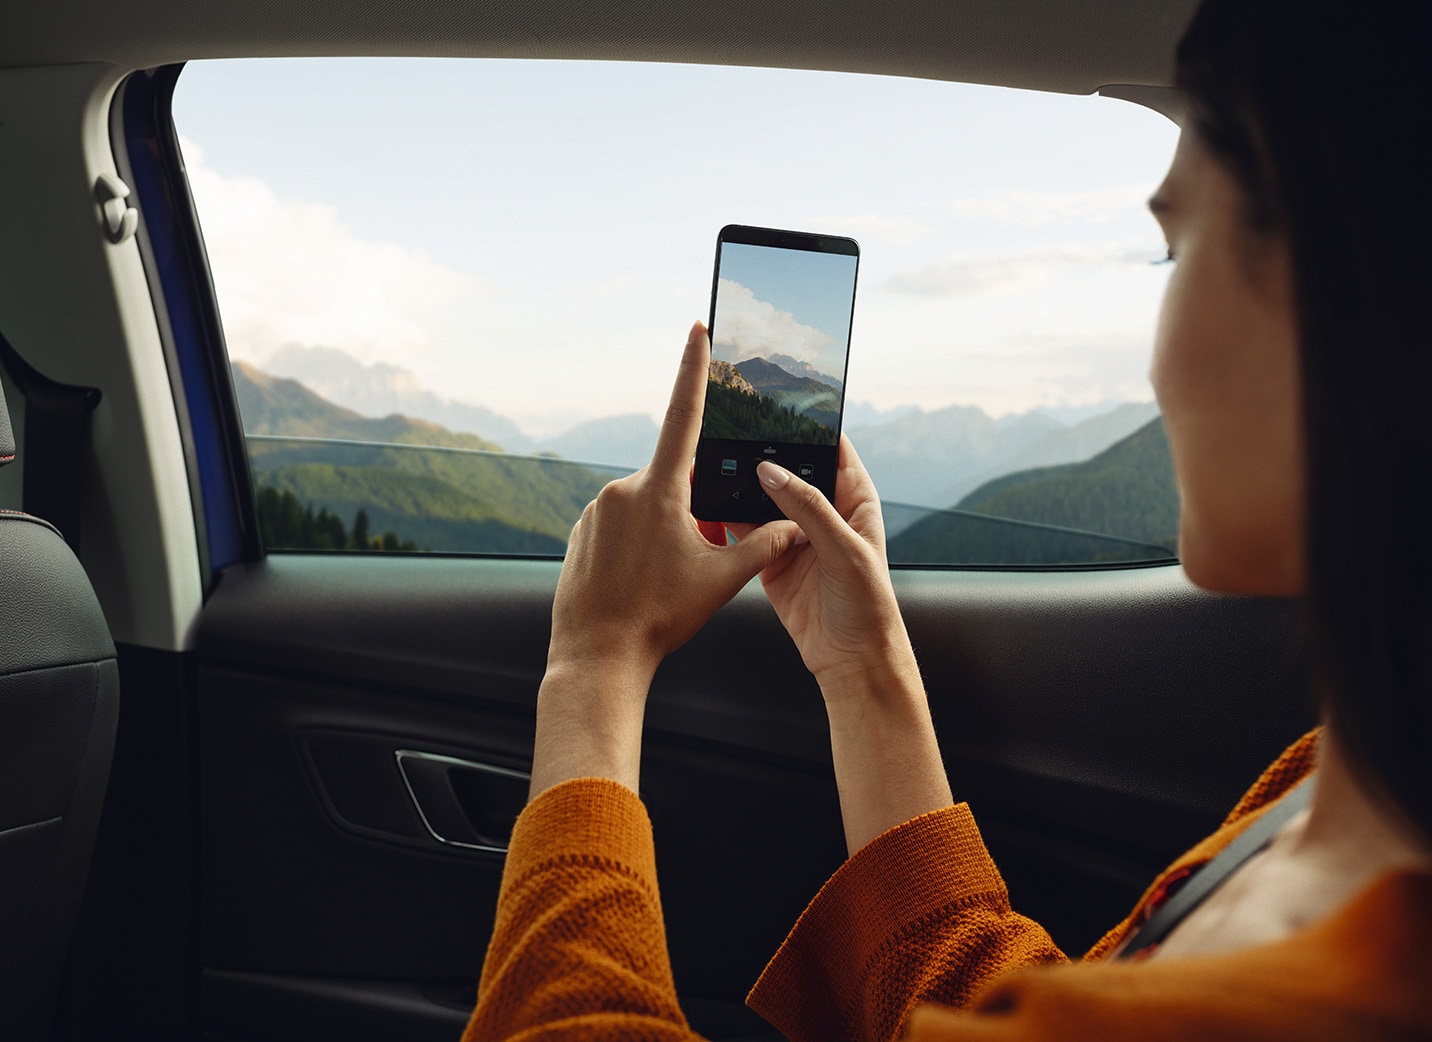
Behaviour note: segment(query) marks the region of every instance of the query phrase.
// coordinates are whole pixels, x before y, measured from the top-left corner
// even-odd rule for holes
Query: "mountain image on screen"
[[[836,445],[840,405],[839,382],[801,362],[794,364],[815,376],[793,373],[770,359],[754,358],[738,363],[713,360],[710,365],[703,432],[706,437],[824,445]]]
[[[839,392],[843,389],[843,381],[826,373],[821,372],[808,363],[796,359],[788,355],[777,353],[769,356],[767,361],[783,369],[789,374],[800,377],[807,377],[832,387]]]

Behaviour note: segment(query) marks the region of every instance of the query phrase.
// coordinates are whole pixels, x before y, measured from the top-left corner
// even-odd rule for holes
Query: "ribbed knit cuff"
[[[597,860],[619,864],[639,875],[655,890],[656,870],[652,830],[647,812],[638,795],[616,781],[600,778],[583,778],[566,781],[543,792],[522,811],[512,831],[502,885],[504,891],[534,870],[557,861],[582,861]]]
[[[870,967],[887,950],[933,915],[943,914],[969,900],[978,899],[1007,908],[1007,892],[966,803],[916,817],[878,836],[844,863],[811,901],[746,998],[750,1007],[788,1034],[798,1026],[811,1027],[813,1005],[829,1011],[817,1033],[798,1030],[793,1039],[837,1032],[844,1009],[855,1002]]]

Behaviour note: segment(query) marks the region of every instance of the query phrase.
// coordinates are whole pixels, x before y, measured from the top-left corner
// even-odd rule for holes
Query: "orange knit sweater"
[[[794,1042],[893,1039],[903,1030],[919,1041],[1031,1042],[1035,1040],[1260,1039],[1432,1039],[1432,874],[1388,874],[1331,918],[1278,943],[1218,956],[1121,964],[1099,961],[1133,929],[1143,905],[1168,874],[1211,857],[1312,768],[1316,732],[1293,746],[1262,776],[1216,833],[1168,867],[1128,918],[1093,947],[1083,965],[1039,966],[1069,961],[1040,926],[1010,909],[1006,891],[965,803],[917,818],[878,837],[844,864],[810,904],[746,1000]],[[666,949],[649,820],[637,796],[615,782],[585,778],[555,787],[532,801],[514,831],[499,898],[497,917],[465,1042],[496,1040],[696,1039],[679,1009]]]

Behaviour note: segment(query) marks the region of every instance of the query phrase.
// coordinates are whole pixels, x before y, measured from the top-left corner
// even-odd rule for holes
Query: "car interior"
[[[920,0],[891,7],[851,3],[581,4],[314,3],[9,0],[0,11],[0,338],[0,1021],[6,1039],[250,1042],[458,1039],[470,1011],[492,921],[507,835],[522,805],[560,558],[549,555],[266,552],[222,323],[170,107],[185,62],[211,58],[350,55],[661,62],[845,71],[1117,98],[1177,117],[1169,82],[1173,50],[1193,0]],[[1315,722],[1296,604],[1199,592],[1174,561],[1069,567],[894,566],[892,578],[919,657],[956,800],[969,800],[1018,907],[1076,957],[1124,915],[1163,865],[1218,825],[1261,769]],[[801,911],[846,855],[819,692],[758,586],[752,583],[657,672],[647,718],[641,792],[652,817],[674,977],[691,1026],[713,1039],[779,1039],[742,999]]]

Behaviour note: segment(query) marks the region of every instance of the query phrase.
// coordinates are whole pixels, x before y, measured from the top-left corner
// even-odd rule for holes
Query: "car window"
[[[687,327],[708,312],[715,233],[733,222],[851,236],[863,247],[842,421],[883,495],[892,563],[1017,566],[1147,562],[1173,557],[1178,506],[1165,437],[1146,377],[1158,298],[1166,277],[1157,228],[1142,208],[1171,154],[1176,130],[1166,118],[1126,102],[909,79],[796,71],[629,63],[384,59],[193,61],[176,88],[174,114],[213,272],[248,447],[265,546],[278,549],[561,555],[570,526],[602,484],[648,459]]]

